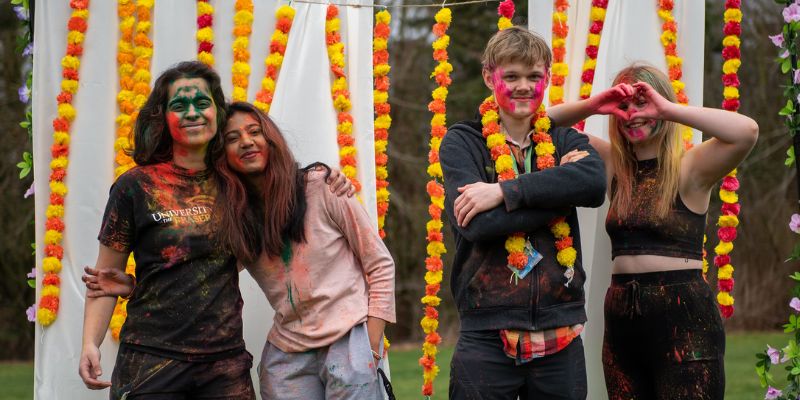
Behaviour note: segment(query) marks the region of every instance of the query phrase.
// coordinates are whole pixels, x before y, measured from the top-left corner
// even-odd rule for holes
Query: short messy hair
[[[546,69],[550,68],[552,61],[552,52],[544,39],[537,34],[519,26],[515,26],[497,32],[492,36],[487,44],[483,54],[482,61],[483,68],[491,71],[500,65],[518,62],[526,65],[533,66],[539,63],[543,63]]]

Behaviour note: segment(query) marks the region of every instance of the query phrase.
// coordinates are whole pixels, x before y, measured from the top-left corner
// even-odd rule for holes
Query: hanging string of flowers
[[[273,98],[276,86],[277,77],[283,62],[289,35],[295,14],[295,10],[289,6],[283,4],[276,12],[276,17],[275,30],[272,35],[269,49],[269,53],[265,59],[265,63],[266,67],[265,76],[262,80],[260,89],[253,104],[258,108],[265,113],[269,112]]]
[[[423,354],[418,363],[423,367],[423,379],[422,394],[430,397],[433,393],[433,383],[440,370],[436,363],[437,347],[441,340],[438,330],[438,307],[442,299],[438,297],[443,274],[443,265],[441,257],[446,251],[443,241],[441,213],[444,208],[444,198],[443,177],[439,157],[440,142],[447,132],[446,121],[446,100],[448,93],[448,87],[452,81],[450,77],[453,67],[448,61],[447,48],[450,42],[450,36],[446,34],[452,20],[452,12],[448,7],[444,7],[436,13],[432,31],[436,38],[433,42],[433,59],[438,62],[431,75],[439,86],[432,92],[432,100],[427,107],[433,114],[431,121],[431,134],[427,173],[431,178],[426,187],[430,200],[428,211],[431,219],[426,223],[427,237],[427,257],[425,261],[426,269],[425,280],[426,284],[425,295],[421,300],[425,307],[425,314],[420,323],[426,336],[422,346]]]
[[[503,30],[509,28],[513,26],[512,19],[514,15],[515,11],[515,6],[512,0],[504,0],[499,4],[498,9],[498,13],[499,17],[497,25],[498,30]]]
[[[341,41],[340,31],[340,20],[338,16],[339,11],[336,5],[330,4],[327,9],[325,26],[327,50],[331,71],[334,77],[331,93],[335,109],[337,113],[337,142],[339,146],[340,165],[344,175],[350,179],[357,192],[361,192],[361,185],[358,179],[355,140],[353,133],[353,118],[349,111],[352,107],[349,93],[348,84],[344,70],[345,64],[344,45]]]
[[[248,84],[251,69],[249,63],[250,58],[249,45],[249,38],[252,31],[252,25],[254,17],[253,12],[253,4],[252,0],[236,0],[235,6],[234,25],[233,31],[234,39],[232,47],[233,51],[232,80],[233,88],[232,97],[233,101],[246,101]]]
[[[58,107],[57,116],[53,121],[53,143],[51,148],[52,160],[50,164],[51,173],[49,183],[51,193],[49,204],[46,210],[46,216],[44,240],[45,246],[42,268],[45,273],[42,279],[42,287],[36,319],[44,326],[48,326],[54,322],[58,314],[60,298],[60,273],[62,266],[63,252],[62,243],[64,227],[64,204],[68,188],[65,183],[68,161],[71,123],[75,120],[76,110],[71,104],[78,88],[80,60],[83,50],[84,35],[88,26],[89,0],[70,0],[72,12],[67,25],[68,29],[66,55],[61,59],[62,71],[61,91],[57,97]]]
[[[388,93],[390,82],[388,74],[391,68],[389,64],[388,41],[390,33],[390,26],[391,16],[388,10],[383,10],[375,14],[375,19],[373,45],[374,111],[375,116],[374,127],[377,214],[379,234],[381,238],[385,238],[385,219],[389,206],[390,193],[388,189],[388,158],[387,153],[389,129],[392,121],[390,115],[391,107],[388,101]]]
[[[677,24],[672,13],[674,6],[674,0],[658,0],[659,9],[658,16],[663,20],[661,39],[668,68],[668,75],[677,98],[678,103],[684,105],[688,105],[688,98],[684,91],[685,87],[685,83],[681,81],[682,75],[682,66],[683,60],[677,55]],[[693,134],[692,129],[686,126],[681,126],[682,136],[685,149],[689,150],[692,146],[692,138]]]
[[[552,15],[552,46],[553,58],[551,84],[549,91],[549,98],[551,106],[563,103],[564,93],[563,87],[569,71],[568,65],[565,61],[566,51],[566,40],[569,30],[567,16],[567,11],[569,7],[569,0],[554,0],[554,11]]]
[[[212,55],[214,35],[213,30],[213,19],[214,9],[209,2],[209,0],[197,0],[196,6],[197,18],[197,27],[196,38],[198,46],[197,51],[197,60],[213,68],[215,61],[213,54]]]
[[[719,196],[722,202],[721,214],[717,222],[719,228],[717,232],[719,242],[715,249],[714,265],[719,269],[717,274],[719,291],[717,298],[721,314],[725,318],[732,317],[734,310],[734,299],[731,294],[734,287],[733,270],[729,253],[733,250],[733,242],[737,236],[738,217],[740,209],[737,192],[739,185],[736,168],[723,179],[719,192]],[[738,70],[741,64],[740,42],[742,14],[740,0],[726,0],[724,16],[724,33],[722,54],[724,61],[722,69],[723,73],[722,79],[724,84],[722,108],[737,113],[739,106],[739,88]]]
[[[588,99],[591,95],[592,89],[602,31],[604,26],[604,22],[608,5],[608,0],[593,0],[590,15],[590,21],[589,34],[587,37],[587,44],[585,50],[585,60],[582,67],[582,71],[581,80],[582,84],[580,88],[579,95],[580,99]],[[574,125],[577,129],[582,131],[585,126],[585,119]]]

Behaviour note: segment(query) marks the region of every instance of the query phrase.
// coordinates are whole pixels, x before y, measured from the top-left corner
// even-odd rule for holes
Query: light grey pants
[[[360,400],[383,399],[383,390],[378,378],[376,361],[372,355],[365,322],[352,328],[350,332],[329,346],[300,353],[285,353],[268,342],[263,350],[259,372],[261,397],[265,400],[269,399],[288,400],[293,399],[324,400]]]

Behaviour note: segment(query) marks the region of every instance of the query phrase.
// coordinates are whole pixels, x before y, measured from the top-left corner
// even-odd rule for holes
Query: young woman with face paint
[[[128,398],[152,399],[159,398],[252,399],[255,395],[250,377],[252,357],[245,349],[242,333],[242,300],[239,289],[236,261],[231,251],[215,239],[215,199],[217,191],[211,156],[222,151],[223,143],[218,131],[225,119],[224,98],[219,77],[213,70],[199,62],[183,62],[165,71],[156,81],[151,94],[138,114],[134,129],[133,159],[138,166],[121,175],[112,187],[99,236],[100,248],[95,268],[87,268],[87,294],[79,374],[89,389],[111,388],[111,399]],[[130,294],[126,321],[120,333],[120,347],[111,381],[101,381],[100,349],[115,305],[116,292]],[[131,252],[136,262],[137,285],[133,293],[126,286],[125,266]],[[91,280],[93,274],[111,285],[101,287]]]
[[[715,184],[745,158],[757,141],[759,125],[747,116],[718,109],[678,105],[668,78],[655,67],[634,64],[618,73],[611,89],[583,101],[559,105],[547,110],[552,119],[562,124],[572,124],[594,114],[609,115],[610,143],[589,134],[590,141],[605,162],[611,202],[606,224],[612,245],[612,282],[605,299],[604,369],[608,394],[611,399],[649,398],[654,399],[722,399],[724,395],[724,331],[711,289],[702,277],[702,246],[710,195]],[[698,129],[711,138],[685,152],[678,124]]]
[[[382,356],[384,324],[395,322],[394,289],[394,262],[362,205],[356,199],[333,196],[325,187],[326,172],[299,168],[278,128],[266,115],[249,103],[234,103],[227,108],[230,116],[223,132],[224,152],[216,160],[216,168],[220,173],[220,192],[217,203],[221,239],[236,255],[259,284],[275,310],[273,325],[267,337],[260,368],[261,394],[263,399],[382,399],[382,388],[379,383],[377,369]]]

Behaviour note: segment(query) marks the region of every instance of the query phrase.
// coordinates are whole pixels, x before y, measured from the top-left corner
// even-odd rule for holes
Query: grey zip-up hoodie
[[[465,229],[455,224],[454,203],[459,194],[456,188],[476,182],[496,183],[498,178],[478,120],[460,122],[450,127],[440,147],[440,158],[445,184],[445,207],[455,239],[456,251],[452,266],[451,289],[457,305],[463,331],[509,329],[540,330],[572,325],[586,322],[583,286],[586,278],[581,259],[580,235],[575,207],[599,207],[604,201],[606,186],[605,168],[596,151],[589,145],[587,137],[571,128],[553,127],[550,132],[556,149],[555,156],[557,165],[562,155],[574,149],[589,151],[589,155],[581,160],[539,171],[533,161],[533,171],[500,184],[504,197],[504,204],[475,216]],[[525,232],[534,248],[544,257],[525,278],[515,283],[507,266],[507,253],[504,244],[508,234]],[[555,239],[547,224],[558,216],[566,216],[578,255],[573,278],[567,287],[563,268],[556,260]]]

